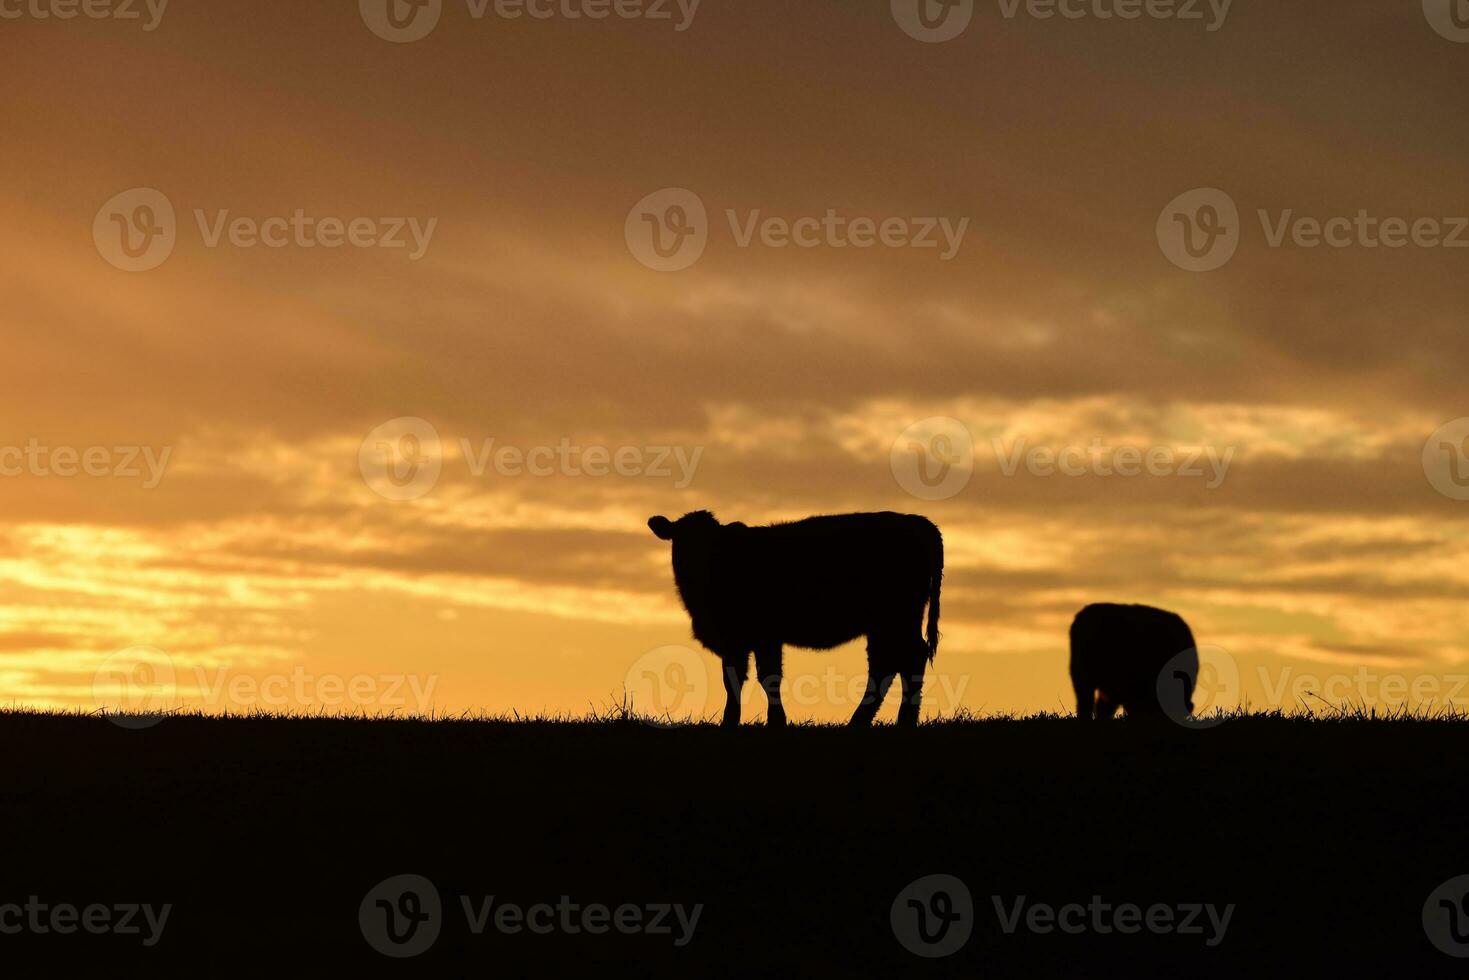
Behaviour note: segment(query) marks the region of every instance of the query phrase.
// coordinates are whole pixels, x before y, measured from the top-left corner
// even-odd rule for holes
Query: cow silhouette
[[[1182,618],[1171,612],[1142,605],[1092,604],[1079,611],[1070,628],[1070,672],[1080,718],[1111,719],[1120,706],[1131,717],[1166,716],[1181,720],[1194,712],[1193,695],[1200,667],[1193,634]]]
[[[866,691],[849,724],[870,725],[895,675],[901,679],[902,697],[897,724],[907,727],[918,723],[926,664],[936,655],[943,557],[940,529],[924,517],[885,512],[824,516],[754,528],[741,523],[722,524],[708,511],[697,511],[674,521],[656,515],[647,524],[660,539],[671,541],[675,584],[691,620],[694,637],[722,660],[726,699],[722,724],[734,727],[740,720],[740,695],[753,651],[760,683],[769,700],[768,725],[786,724],[780,689],[784,645],[826,650],[863,636],[867,637],[868,671]]]

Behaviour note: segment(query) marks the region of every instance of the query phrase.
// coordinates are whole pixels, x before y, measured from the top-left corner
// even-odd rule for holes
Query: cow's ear
[[[663,540],[671,540],[674,535],[674,527],[673,523],[663,516],[654,516],[648,520],[648,526],[657,537]]]

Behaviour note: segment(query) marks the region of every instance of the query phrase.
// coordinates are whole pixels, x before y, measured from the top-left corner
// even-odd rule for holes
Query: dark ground
[[[141,936],[0,934],[0,950],[67,966],[85,958],[124,976],[148,967],[164,975],[357,969],[461,975],[897,976],[1326,975],[1463,975],[1469,964],[1434,950],[1420,921],[1426,898],[1444,880],[1469,872],[1469,724],[1239,718],[1205,731],[1045,720],[930,725],[914,731],[660,729],[635,723],[577,724],[169,717],[147,730],[127,730],[102,717],[0,714],[6,754],[2,821],[7,833],[0,902],[173,904],[158,945],[142,949]],[[990,896],[1034,902],[1235,903],[1233,919],[1216,949],[1201,936],[1003,933]],[[459,895],[517,903],[704,904],[691,943],[675,949],[672,936],[469,933]],[[422,956],[395,961],[371,949],[359,927],[358,906],[380,880],[407,872],[432,879],[444,901],[441,934]],[[889,921],[894,898],[914,879],[940,872],[962,878],[974,896],[973,936],[952,957],[923,960],[901,947]]]

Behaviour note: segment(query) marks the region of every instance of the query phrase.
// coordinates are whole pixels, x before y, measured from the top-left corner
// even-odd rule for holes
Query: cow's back
[[[873,513],[814,517],[786,524],[749,528],[726,527],[718,566],[722,595],[739,598],[744,606],[742,619],[752,632],[798,646],[830,647],[873,632],[910,626],[921,618],[933,574],[938,529],[925,518],[894,513]]]

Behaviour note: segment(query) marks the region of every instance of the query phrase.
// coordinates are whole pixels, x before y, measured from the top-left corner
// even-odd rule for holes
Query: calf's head
[[[697,616],[712,598],[709,586],[723,531],[730,527],[743,527],[743,525],[721,525],[713,515],[705,510],[684,515],[675,522],[659,515],[649,519],[648,526],[658,538],[672,542],[672,563],[676,585],[690,613]]]
[[[658,538],[674,542],[676,547],[680,544],[694,544],[708,539],[722,527],[709,511],[697,511],[685,515],[676,521],[671,521],[662,515],[649,518],[648,526]]]

